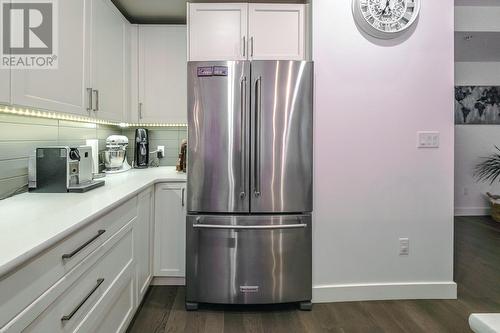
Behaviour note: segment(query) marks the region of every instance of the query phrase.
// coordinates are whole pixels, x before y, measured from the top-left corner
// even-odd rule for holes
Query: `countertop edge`
[[[150,187],[160,183],[184,183],[188,180],[176,178],[160,178],[162,177],[152,180],[119,198],[111,204],[99,210],[82,220],[73,224],[69,227],[54,236],[35,246],[28,251],[22,254],[0,266],[0,279],[2,279],[7,275],[8,275],[27,262],[51,247],[65,238],[92,222],[101,217],[123,203]]]

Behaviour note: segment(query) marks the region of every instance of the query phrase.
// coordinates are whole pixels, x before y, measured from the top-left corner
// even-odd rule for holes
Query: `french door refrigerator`
[[[186,308],[192,310],[197,309],[198,303],[255,304],[299,302],[301,309],[310,309],[312,288],[311,267],[311,228],[313,165],[313,63],[304,61],[223,61],[219,62],[189,62],[188,67],[188,163],[186,246]]]

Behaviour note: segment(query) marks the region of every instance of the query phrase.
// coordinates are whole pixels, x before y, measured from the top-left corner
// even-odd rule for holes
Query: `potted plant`
[[[474,176],[477,181],[489,182],[491,186],[500,176],[500,149],[495,145],[496,152],[487,157],[482,158],[482,162],[477,165],[474,170]],[[492,207],[491,212],[491,216],[495,221],[500,222],[500,195],[494,195],[489,192],[486,193],[490,201]]]

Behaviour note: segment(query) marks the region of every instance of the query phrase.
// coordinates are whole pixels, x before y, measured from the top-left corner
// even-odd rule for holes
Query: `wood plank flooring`
[[[151,287],[139,311],[128,329],[128,333],[172,333],[176,332],[197,333],[213,333],[217,332],[232,333],[291,333],[313,332],[351,333],[408,332],[436,333],[447,332],[453,333],[470,332],[467,320],[471,312],[500,312],[500,224],[493,222],[489,217],[457,217],[455,221],[455,280],[458,284],[459,300],[430,300],[355,302],[320,304],[315,304],[311,312],[299,312],[294,305],[287,305],[256,307],[202,306],[198,312],[185,312],[184,307],[184,287]]]

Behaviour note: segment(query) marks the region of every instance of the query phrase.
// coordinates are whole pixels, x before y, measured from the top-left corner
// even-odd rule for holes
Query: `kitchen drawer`
[[[63,332],[91,332],[80,329],[88,320],[92,320],[97,306],[108,295],[122,275],[124,271],[133,267],[133,222],[130,222],[104,244],[96,250],[103,254],[80,276],[73,279],[71,275],[62,279],[41,297],[38,299],[5,327],[1,332],[48,332],[52,333]]]
[[[137,215],[137,198],[134,198],[119,206],[97,220],[82,228],[23,265],[15,271],[5,276],[0,279],[0,328],[8,322],[33,302],[64,276],[90,257],[89,255]],[[62,259],[65,254],[68,258]]]

